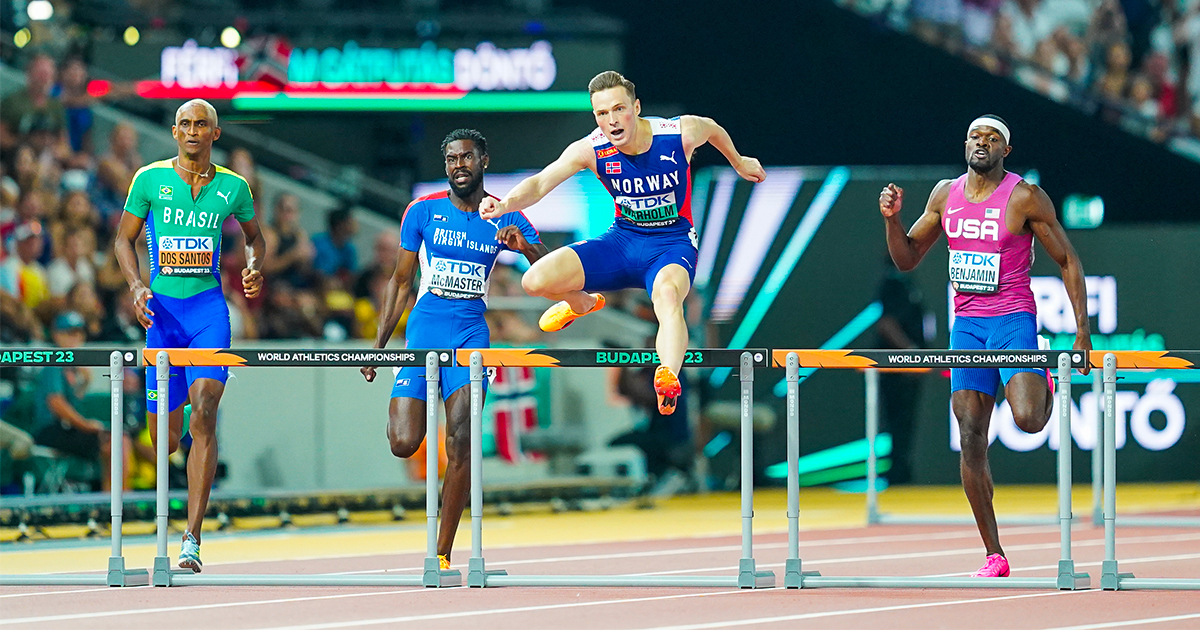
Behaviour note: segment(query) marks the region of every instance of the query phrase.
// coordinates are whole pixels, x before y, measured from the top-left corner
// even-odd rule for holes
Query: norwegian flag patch
[[[605,174],[620,174],[622,171],[620,162],[605,162]]]

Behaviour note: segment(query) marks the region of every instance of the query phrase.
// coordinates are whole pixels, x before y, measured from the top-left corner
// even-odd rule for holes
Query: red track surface
[[[704,628],[727,627],[784,628],[1025,628],[1150,627],[1163,630],[1200,628],[1200,592],[1146,592],[901,589],[786,589],[509,587],[478,589],[283,587],[188,587],[166,588],[7,587],[0,589],[0,626],[20,628],[219,628],[223,629],[401,627],[516,629],[547,628]],[[825,575],[966,575],[983,562],[980,544],[973,528],[953,526],[889,526],[803,533],[801,551],[805,570],[819,570]],[[738,538],[721,537],[562,546],[492,548],[485,553],[489,568],[506,568],[510,574],[661,574],[734,575],[741,551]],[[1120,528],[1117,551],[1121,569],[1145,577],[1200,578],[1200,530],[1178,528]],[[421,561],[417,554],[386,554],[377,556],[206,566],[206,573],[303,573],[400,571],[414,574]],[[1002,527],[1002,540],[1016,576],[1054,576],[1058,557],[1057,527]],[[1102,529],[1076,528],[1074,554],[1078,570],[1089,572],[1097,588],[1103,550]],[[774,534],[755,537],[758,567],[774,570],[781,585],[787,538]],[[467,549],[456,554],[456,565],[465,564]]]

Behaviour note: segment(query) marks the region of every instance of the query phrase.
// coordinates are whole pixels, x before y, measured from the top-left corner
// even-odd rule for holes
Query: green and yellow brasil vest
[[[145,220],[151,279],[150,288],[154,293],[176,298],[187,298],[220,285],[221,225],[231,213],[240,223],[254,219],[253,199],[246,179],[229,169],[216,165],[213,180],[202,187],[197,198],[193,200],[191,188],[175,171],[172,160],[163,160],[146,165],[134,175],[124,209],[131,214]]]

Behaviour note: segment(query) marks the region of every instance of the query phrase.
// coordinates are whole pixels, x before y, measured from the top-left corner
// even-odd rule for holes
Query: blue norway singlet
[[[615,219],[617,224],[626,223],[637,227],[687,232],[693,228],[690,194],[690,166],[683,148],[680,119],[676,119],[648,118],[653,135],[651,147],[646,152],[636,155],[626,155],[611,144],[598,127],[589,137],[597,159],[597,176],[615,200]]]

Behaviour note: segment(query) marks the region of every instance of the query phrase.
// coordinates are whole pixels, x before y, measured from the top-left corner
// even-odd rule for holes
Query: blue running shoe
[[[179,557],[178,567],[186,569],[190,569],[197,574],[202,571],[202,564],[199,554],[199,543],[191,532],[186,532]]]

